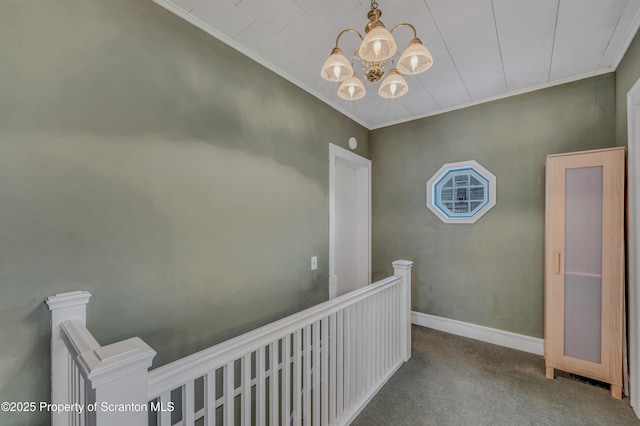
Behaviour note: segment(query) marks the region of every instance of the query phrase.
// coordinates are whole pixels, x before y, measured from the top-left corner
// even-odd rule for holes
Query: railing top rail
[[[149,372],[149,400],[155,399],[163,393],[181,386],[187,381],[203,376],[208,372],[276,340],[312,323],[371,296],[386,289],[402,282],[402,276],[391,276],[370,285],[338,297],[276,321],[216,345],[162,366]]]
[[[85,352],[94,350],[100,347],[99,343],[94,338],[83,323],[78,319],[70,319],[63,322],[60,326],[64,342],[72,356],[76,357],[82,353]]]

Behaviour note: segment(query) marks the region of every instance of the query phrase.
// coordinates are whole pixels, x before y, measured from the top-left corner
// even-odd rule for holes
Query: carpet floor
[[[352,424],[366,426],[435,425],[439,426],[486,425],[601,425],[605,426],[640,425],[640,421],[630,407],[628,399],[616,400],[610,397],[608,387],[557,371],[555,380],[546,380],[544,358],[540,356],[413,325],[412,334],[412,358],[402,366],[365,408]]]

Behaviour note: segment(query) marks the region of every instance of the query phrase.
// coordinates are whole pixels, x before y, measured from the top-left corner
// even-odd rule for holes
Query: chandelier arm
[[[363,40],[363,38],[361,34],[357,31],[353,29],[346,29],[342,31],[341,31],[337,37],[336,40],[336,47],[338,47],[338,42],[342,35],[348,32],[354,33],[359,36],[360,39]]]
[[[408,27],[413,31],[414,37],[415,38],[417,38],[417,32],[415,28],[412,24],[406,23],[402,23],[395,25],[390,31],[390,33],[393,33],[394,30],[400,27]]]

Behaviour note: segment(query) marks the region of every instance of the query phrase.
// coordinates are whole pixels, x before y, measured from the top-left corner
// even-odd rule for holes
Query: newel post
[[[402,297],[403,302],[401,311],[402,315],[401,323],[403,332],[401,334],[401,349],[404,361],[408,361],[411,356],[411,274],[413,263],[412,261],[402,260],[398,260],[393,263],[395,277],[400,275],[403,279],[402,289],[403,299]]]
[[[87,371],[87,378],[90,383],[90,389],[88,389],[87,403],[93,407],[88,410],[88,425],[119,425],[146,426],[148,422],[147,406],[148,402],[148,369],[157,353],[139,338],[135,337],[83,353],[78,358],[78,362],[83,370]]]
[[[70,373],[68,360],[69,354],[63,338],[63,334],[60,327],[63,322],[72,319],[80,321],[82,325],[86,325],[86,306],[91,295],[88,291],[74,291],[51,296],[46,299],[46,303],[51,313],[51,404],[64,404],[68,402]],[[52,426],[65,426],[68,422],[68,413],[62,412],[51,412]]]

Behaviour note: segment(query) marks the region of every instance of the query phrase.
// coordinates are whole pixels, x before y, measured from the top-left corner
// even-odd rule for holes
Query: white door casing
[[[354,153],[333,144],[329,144],[329,173],[330,177],[329,192],[329,299],[371,283],[371,161]]]
[[[640,416],[640,317],[639,313],[640,305],[639,277],[640,255],[640,190],[640,185],[638,181],[640,177],[640,115],[640,80],[638,80],[627,95],[628,151],[628,213],[629,217],[628,254],[629,263],[628,267],[629,297],[629,349],[630,403],[639,418]]]

